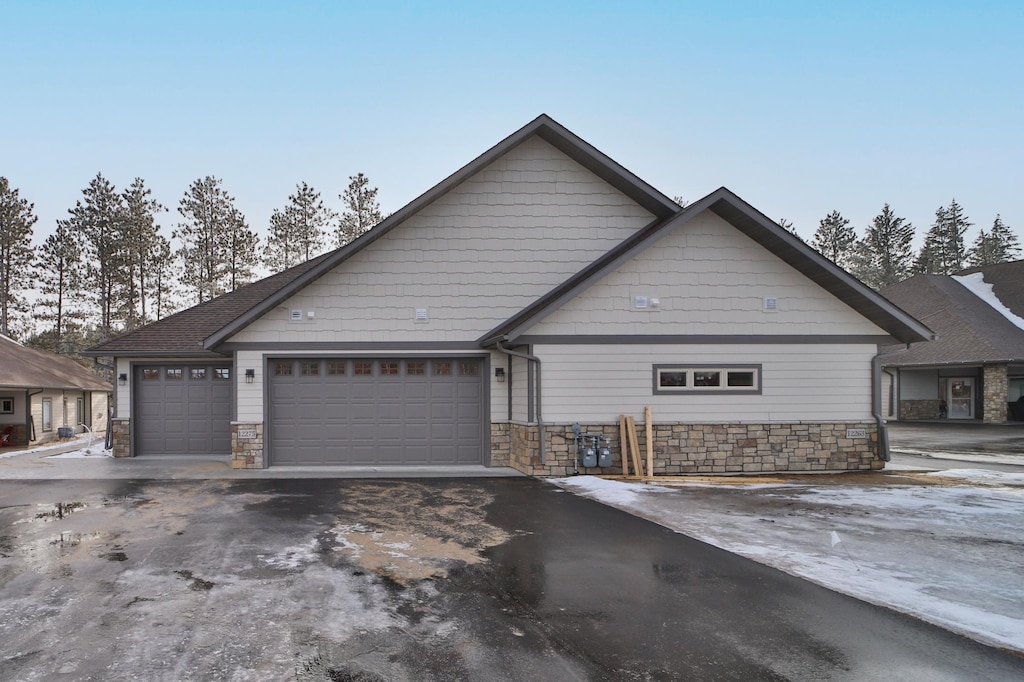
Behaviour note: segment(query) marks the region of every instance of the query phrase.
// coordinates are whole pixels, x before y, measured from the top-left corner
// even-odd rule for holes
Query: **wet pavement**
[[[1020,456],[1024,465],[1024,423],[1010,423],[998,425],[974,423],[964,424],[947,421],[943,422],[888,422],[891,449],[928,453],[996,454]]]
[[[706,680],[1002,680],[1024,678],[1024,660],[890,611],[857,601],[530,478],[464,480],[71,480],[0,481],[0,680]]]

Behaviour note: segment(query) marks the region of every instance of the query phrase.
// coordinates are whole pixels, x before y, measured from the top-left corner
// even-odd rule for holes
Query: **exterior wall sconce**
[[[505,383],[505,369],[501,367],[497,367],[495,370],[495,378],[498,383]]]
[[[125,386],[127,382],[127,374],[125,373],[120,373],[118,376],[118,385],[123,386]]]
[[[251,368],[245,370],[245,383],[249,384],[253,383],[255,374],[255,370]]]

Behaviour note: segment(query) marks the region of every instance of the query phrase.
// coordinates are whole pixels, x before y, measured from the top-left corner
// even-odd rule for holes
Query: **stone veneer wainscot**
[[[264,469],[264,427],[262,423],[244,422],[231,422],[231,431],[232,469]],[[246,433],[255,435],[251,437],[241,435]]]

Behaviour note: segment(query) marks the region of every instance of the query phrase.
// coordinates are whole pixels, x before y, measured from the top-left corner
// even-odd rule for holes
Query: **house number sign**
[[[867,438],[867,433],[866,429],[860,428],[856,428],[854,429],[846,429],[846,439],[862,438]]]
[[[255,428],[239,428],[237,431],[237,437],[240,439],[255,439],[257,436],[257,432]]]

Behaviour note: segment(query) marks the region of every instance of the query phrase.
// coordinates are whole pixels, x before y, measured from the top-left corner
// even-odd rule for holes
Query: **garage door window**
[[[380,362],[380,372],[382,376],[397,376],[399,373],[399,362]]]
[[[143,380],[151,381],[154,380],[159,380],[160,376],[160,370],[155,368],[148,368],[143,370]]]
[[[414,376],[425,375],[425,362],[407,362],[406,369],[407,375]]]
[[[433,364],[434,370],[434,374],[440,376],[446,376],[451,375],[451,362],[445,362],[435,361]]]
[[[478,369],[479,365],[476,363],[460,363],[460,376],[478,376]]]
[[[206,368],[190,368],[190,380],[206,380]]]
[[[327,363],[327,375],[338,376],[345,375],[346,371],[345,362],[329,361]]]
[[[320,372],[320,362],[302,362],[302,368],[301,372],[303,376],[318,376]]]
[[[216,368],[212,371],[214,372],[213,377],[216,380],[230,380],[230,368]]]
[[[368,362],[355,362],[354,365],[354,375],[372,375],[372,363]]]
[[[274,362],[274,374],[277,376],[289,376],[293,374],[293,366],[291,362]]]
[[[168,368],[166,371],[166,378],[169,380],[183,380],[183,370],[180,368]]]

